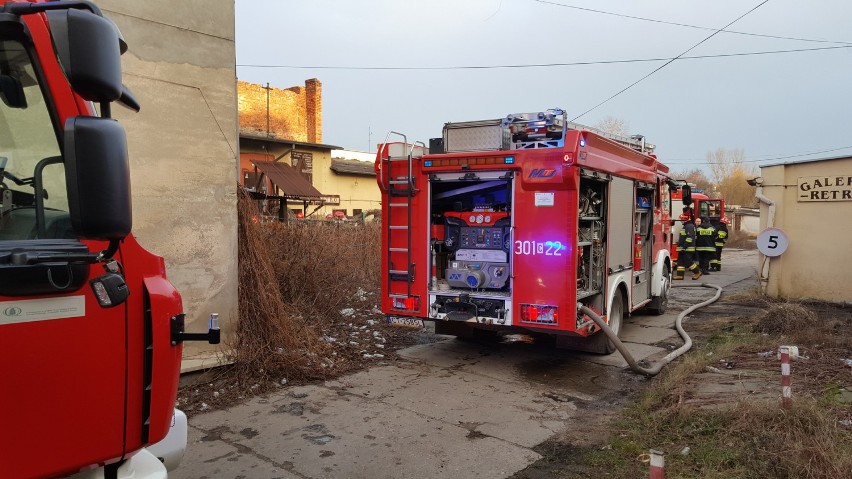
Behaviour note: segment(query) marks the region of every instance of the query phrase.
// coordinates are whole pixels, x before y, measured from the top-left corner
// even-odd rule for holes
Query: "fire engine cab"
[[[378,152],[375,166],[383,200],[382,308],[391,324],[420,325],[424,319],[435,321],[436,332],[468,337],[478,330],[525,331],[555,335],[557,346],[610,354],[615,348],[592,320],[577,310],[581,304],[601,314],[616,333],[620,331],[625,315],[644,306],[660,314],[666,310],[672,264],[668,247],[671,241],[671,182],[666,166],[658,162],[645,138],[612,135],[567,121],[565,112],[558,109],[537,113],[513,114],[501,119],[446,123],[441,137],[424,142],[411,142],[403,135],[392,131]]]
[[[677,189],[672,189],[672,220],[673,220],[671,252],[673,261],[677,261],[677,246],[678,236],[683,226],[683,219],[679,218],[684,211],[684,207],[689,207],[691,217],[708,217],[712,226],[718,227],[722,218],[725,217],[725,200],[722,198],[710,198],[703,191],[691,189],[696,185],[681,182],[681,187]]]
[[[215,344],[220,338],[215,315],[208,333],[186,334],[180,295],[166,277],[163,259],[144,249],[132,236],[129,160],[124,128],[109,116],[113,102],[138,111],[139,106],[122,81],[120,54],[128,48],[116,27],[97,6],[87,1],[15,2],[0,0],[0,478],[47,478],[72,476],[76,479],[114,478],[161,479],[180,462],[187,441],[186,415],[175,409],[183,340],[204,340]]]

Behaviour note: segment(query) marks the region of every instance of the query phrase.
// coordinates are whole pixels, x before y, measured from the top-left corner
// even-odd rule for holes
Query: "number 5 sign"
[[[777,228],[767,228],[760,233],[757,238],[757,247],[760,252],[766,256],[771,257],[776,257],[785,252],[789,244],[787,236],[783,231]]]

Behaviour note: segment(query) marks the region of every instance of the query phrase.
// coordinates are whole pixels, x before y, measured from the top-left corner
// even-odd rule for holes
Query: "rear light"
[[[419,297],[392,297],[392,307],[396,310],[415,311],[419,309]]]
[[[558,325],[558,307],[554,306],[546,305],[520,304],[520,312],[521,322],[526,323],[554,325]]]

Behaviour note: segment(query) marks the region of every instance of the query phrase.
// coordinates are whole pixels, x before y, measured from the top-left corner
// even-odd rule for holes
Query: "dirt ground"
[[[800,398],[823,398],[831,396],[836,408],[835,415],[838,427],[852,431],[852,321],[852,306],[819,302],[790,303],[766,300],[752,294],[741,294],[721,299],[716,303],[691,315],[684,325],[696,345],[690,354],[699,354],[721,336],[758,333],[759,339],[752,343],[739,346],[722,357],[713,357],[712,353],[704,353],[706,366],[679,379],[677,387],[676,407],[688,410],[733,408],[744,403],[780,405],[780,364],[777,354],[777,344],[797,345],[800,357],[791,363],[794,402]],[[577,426],[555,436],[535,448],[544,458],[511,477],[518,479],[626,477],[601,465],[600,453],[612,449],[613,440],[628,436],[622,432],[621,412],[625,406],[641,399],[655,381],[661,380],[668,373],[665,369],[659,378],[637,383],[631,395],[613,399],[604,406],[582,405],[590,413],[578,415]],[[648,471],[646,465],[633,465],[633,471]],[[647,457],[636,456],[633,461],[647,461]],[[809,477],[850,477],[814,475]]]
[[[322,331],[321,340],[329,346],[328,354],[319,364],[328,371],[320,371],[321,379],[329,379],[398,360],[397,351],[413,345],[437,341],[441,339],[428,331],[388,326],[384,320],[384,315],[370,302],[369,293],[354,296],[347,307],[341,310],[340,319],[328,323]],[[181,378],[177,407],[190,416],[203,412],[228,407],[255,395],[267,393],[281,387],[305,384],[312,382],[282,377],[273,382],[242,385],[236,376],[237,372],[229,365],[208,371],[186,375]]]

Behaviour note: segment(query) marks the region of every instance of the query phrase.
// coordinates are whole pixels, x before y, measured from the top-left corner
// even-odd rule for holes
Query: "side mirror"
[[[13,76],[4,74],[0,74],[0,97],[5,105],[11,108],[27,108],[27,103],[22,82]]]
[[[688,185],[684,185],[681,187],[682,191],[682,201],[684,205],[688,206],[692,204],[691,189],[692,188]]]
[[[121,125],[113,119],[81,116],[70,118],[66,121],[64,131],[64,151],[69,210],[75,234],[88,239],[121,240],[131,232],[132,220],[129,163],[125,131]]]
[[[61,66],[73,90],[86,100],[97,102],[110,102],[120,99],[123,91],[120,56],[123,42],[118,28],[109,20],[87,10],[67,9],[46,12]]]

